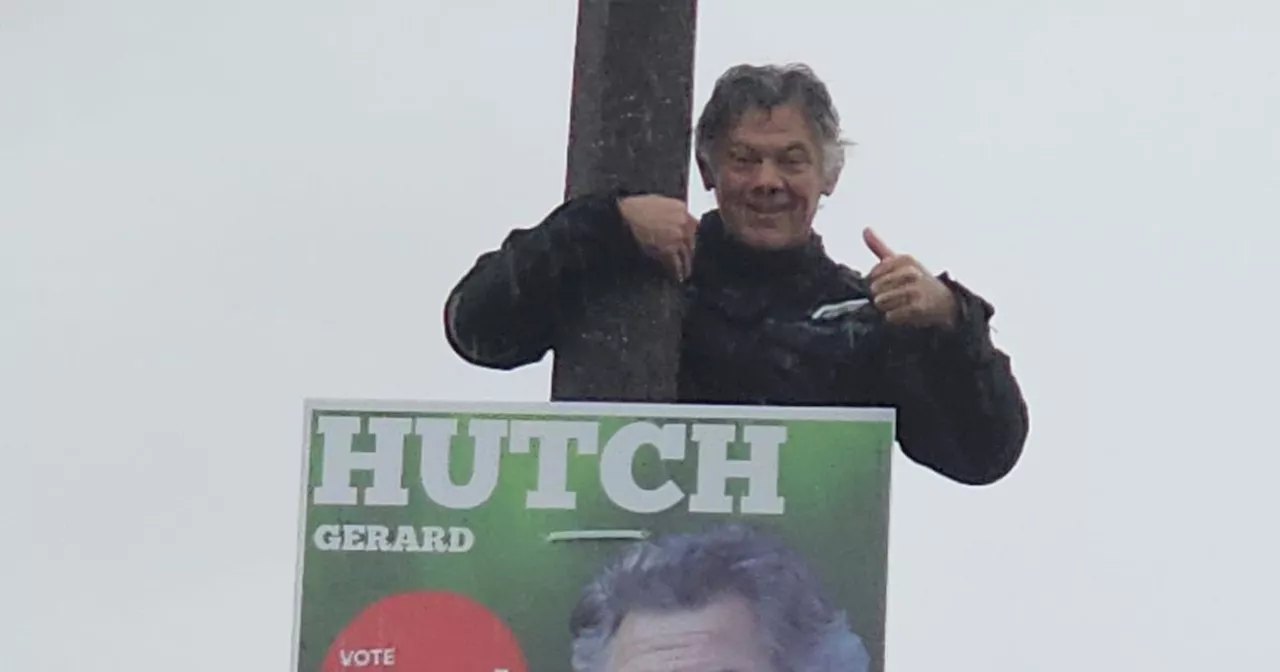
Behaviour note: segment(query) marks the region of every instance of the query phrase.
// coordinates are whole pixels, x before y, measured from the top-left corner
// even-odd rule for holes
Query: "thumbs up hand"
[[[869,228],[864,230],[864,241],[880,262],[867,274],[875,306],[885,315],[886,322],[900,326],[954,328],[957,319],[958,302],[954,293],[937,278],[926,271],[921,264],[908,255],[898,255]]]

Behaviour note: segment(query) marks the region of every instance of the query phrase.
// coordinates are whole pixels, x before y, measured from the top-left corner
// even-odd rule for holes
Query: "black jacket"
[[[870,296],[863,276],[829,259],[816,235],[807,247],[783,252],[765,252],[744,247],[727,236],[717,211],[702,217],[691,278],[685,286],[686,302],[679,382],[680,402],[796,406],[890,406],[898,409],[897,439],[906,456],[955,481],[973,485],[991,484],[1006,475],[1019,459],[1028,431],[1027,409],[1007,356],[993,345],[988,335],[992,306],[944,274],[940,277],[958,296],[962,314],[955,331],[908,329],[886,325],[872,306],[825,320],[812,317],[819,307]],[[444,325],[450,346],[466,361],[489,368],[510,369],[541,360],[556,344],[558,327],[569,324],[585,293],[652,264],[639,249],[618,211],[616,193],[574,198],[557,208],[535,227],[511,231],[499,249],[483,254],[448,296]]]

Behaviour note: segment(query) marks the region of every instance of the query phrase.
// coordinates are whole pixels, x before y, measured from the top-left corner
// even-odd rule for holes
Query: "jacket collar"
[[[811,273],[821,268],[828,259],[821,237],[814,232],[803,245],[782,250],[762,250],[748,246],[732,237],[728,232],[719,210],[711,210],[702,217],[697,235],[697,252],[699,257],[712,260],[715,265],[736,276],[765,280]]]

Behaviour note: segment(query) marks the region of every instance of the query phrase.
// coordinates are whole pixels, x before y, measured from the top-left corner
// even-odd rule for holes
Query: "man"
[[[699,534],[675,534],[631,546],[601,570],[583,591],[570,619],[573,672],[669,672],[685,670],[708,670],[744,672],[866,672],[870,657],[861,639],[852,631],[844,614],[834,609],[823,594],[818,581],[800,557],[773,539],[741,525],[727,525]]]
[[[812,223],[820,198],[834,192],[845,158],[838,117],[825,85],[805,66],[738,66],[721,76],[696,126],[696,155],[704,187],[715,192],[718,208],[695,220],[680,200],[623,190],[570,199],[533,228],[512,230],[500,248],[482,255],[449,295],[445,312],[446,335],[453,349],[466,360],[482,366],[508,370],[540,360],[574,324],[586,296],[663,268],[685,287],[685,308],[679,378],[679,400],[688,403],[850,406],[893,406],[898,412],[898,443],[908,457],[955,481],[977,486],[1003,479],[1019,459],[1028,430],[1027,410],[1008,357],[991,343],[988,326],[994,307],[945,274],[935,277],[909,256],[895,253],[871,231],[864,231],[865,242],[880,261],[865,277],[829,259]]]

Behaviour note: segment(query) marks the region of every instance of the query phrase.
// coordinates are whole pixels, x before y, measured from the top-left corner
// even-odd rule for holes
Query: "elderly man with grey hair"
[[[846,158],[839,117],[825,84],[806,66],[742,66],[721,75],[696,125],[696,158],[704,187],[714,191],[718,207],[697,219],[682,201],[644,191],[643,185],[623,185],[615,190],[569,199],[533,227],[513,230],[498,249],[483,253],[447,297],[444,324],[449,345],[465,360],[484,367],[510,369],[541,360],[577,322],[592,294],[664,269],[683,285],[685,302],[679,374],[679,401],[686,403],[800,406],[884,406],[897,408],[898,442],[906,456],[957,482],[981,486],[1002,479],[1018,462],[1028,431],[1027,409],[1007,355],[993,345],[988,331],[994,307],[945,273],[935,276],[909,255],[896,253],[870,229],[862,235],[878,262],[865,276],[831,259],[812,224],[821,198],[833,194]]]
[[[746,526],[730,524],[699,533],[673,534],[633,545],[610,562],[583,591],[571,618],[573,672],[667,672],[690,670],[716,672],[866,672],[870,659],[861,639],[851,629],[844,614],[829,603],[818,580],[801,557],[774,538]]]

